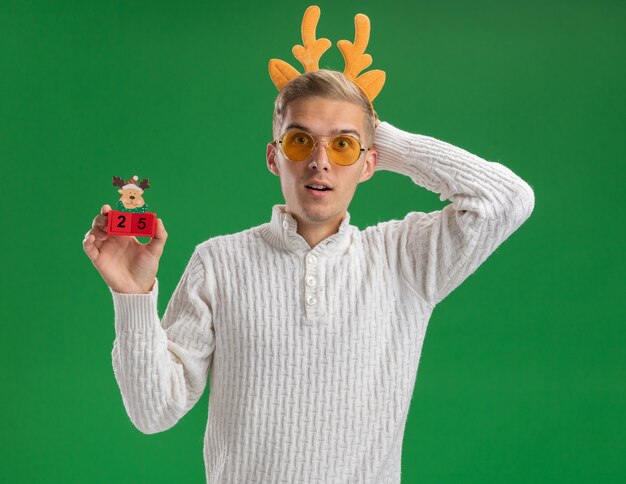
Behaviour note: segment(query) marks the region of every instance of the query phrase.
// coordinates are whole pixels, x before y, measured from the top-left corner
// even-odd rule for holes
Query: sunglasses
[[[280,139],[274,141],[279,143],[283,154],[289,161],[302,161],[308,158],[313,152],[318,141],[313,135],[305,131],[298,129],[293,129],[284,133]],[[346,134],[342,134],[332,138],[327,144],[326,151],[329,158],[335,164],[344,166],[351,165],[356,162],[364,151],[369,151],[370,148],[362,148],[358,139],[353,136]]]

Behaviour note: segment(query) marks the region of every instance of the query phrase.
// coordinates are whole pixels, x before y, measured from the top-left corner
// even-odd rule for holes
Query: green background
[[[151,178],[147,203],[164,221],[169,237],[159,270],[161,316],[195,245],[213,236],[236,232],[269,221],[272,204],[283,203],[279,180],[265,168],[265,147],[271,136],[272,105],[277,92],[268,75],[268,60],[276,56],[302,70],[290,50],[300,39],[300,19],[309,2],[103,1],[1,0],[0,5],[0,143],[2,223],[0,483],[104,482],[205,482],[202,450],[209,386],[200,402],[172,430],[151,436],[140,433],[126,416],[111,365],[114,314],[110,292],[81,248],[83,237],[102,204],[118,202],[111,176]],[[317,2],[322,11],[317,33],[333,42],[320,67],[344,70],[336,40],[353,38],[353,16],[360,11],[370,16],[372,67],[388,72],[386,84],[374,103],[380,118],[402,129],[439,138],[510,168],[533,187],[537,203],[531,218],[434,311],[429,326],[404,439],[402,483],[625,482],[626,428],[625,283],[623,206],[626,118],[625,1],[421,1],[392,2]],[[352,223],[361,228],[414,211],[434,211],[448,204],[402,175],[384,171],[359,187],[349,209]]]

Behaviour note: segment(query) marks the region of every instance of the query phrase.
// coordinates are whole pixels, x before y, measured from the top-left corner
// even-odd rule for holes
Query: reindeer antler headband
[[[372,64],[372,56],[364,52],[369,41],[370,29],[370,20],[365,14],[356,14],[355,19],[355,36],[354,43],[344,40],[336,42],[345,60],[345,68],[343,74],[362,90],[367,97],[374,113],[372,101],[380,92],[384,84],[386,75],[384,71],[378,70],[372,70],[358,76],[361,71]],[[330,48],[331,43],[327,38],[315,39],[315,31],[320,15],[320,8],[316,6],[309,6],[305,12],[302,23],[302,33],[303,45],[295,45],[292,49],[292,54],[303,64],[306,73],[319,69],[319,60],[325,51]],[[269,64],[269,71],[271,79],[279,91],[290,81],[301,74],[289,64],[279,59],[270,59]]]

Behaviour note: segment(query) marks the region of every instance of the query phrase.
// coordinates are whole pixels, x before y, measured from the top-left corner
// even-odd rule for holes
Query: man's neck
[[[300,217],[292,213],[292,215],[297,222],[297,233],[303,237],[311,248],[312,249],[320,242],[332,235],[338,232],[339,227],[343,219],[344,215],[339,215],[339,217],[333,221],[321,222],[318,223],[305,221]]]

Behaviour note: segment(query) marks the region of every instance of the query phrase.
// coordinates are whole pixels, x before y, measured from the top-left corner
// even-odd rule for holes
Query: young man
[[[107,237],[105,230],[109,205],[104,206],[84,239],[83,248],[112,291],[116,334],[112,353],[114,370],[130,420],[143,433],[163,432],[177,423],[200,399],[210,374],[209,414],[203,443],[207,483],[399,483],[402,441],[427,325],[433,310],[530,216],[535,203],[532,188],[504,165],[488,161],[435,138],[409,133],[377,119],[371,102],[385,83],[382,70],[358,74],[372,59],[363,53],[369,37],[369,18],[359,13],[355,18],[356,42],[338,41],[347,64],[344,73],[317,69],[319,57],[330,45],[328,39],[314,39],[319,7],[308,7],[302,25],[303,45],[292,50],[306,68],[303,75],[281,60],[270,60],[270,76],[280,91],[274,107],[273,140],[266,146],[267,168],[280,179],[285,204],[274,204],[269,222],[238,233],[215,237],[197,245],[161,321],[157,312],[157,268],[168,234],[159,218],[154,239],[144,246],[133,237]],[[428,213],[412,211],[401,220],[391,220],[360,230],[350,223],[349,206],[358,184],[371,178],[376,170],[391,170],[453,202],[441,210]]]
[[[267,166],[279,178],[286,203],[274,205],[269,222],[235,234],[214,237],[197,246],[161,320],[157,313],[157,265],[168,234],[159,219],[155,238],[145,246],[130,237],[107,237],[104,231],[108,206],[104,206],[84,240],[84,249],[111,289],[114,303],[116,337],[112,354],[115,373],[130,420],[144,433],[162,432],[176,424],[200,399],[210,373],[210,401],[204,448],[207,481],[223,483],[282,482],[338,482],[399,483],[402,439],[427,325],[434,307],[464,280],[531,215],[535,198],[529,185],[502,164],[487,161],[435,138],[408,133],[376,118],[362,92],[338,72],[321,70],[300,75],[277,97],[273,141],[267,145]],[[358,184],[371,178],[376,170],[391,170],[453,202],[435,213],[410,212],[401,220],[391,220],[360,230],[350,223],[348,208]]]

